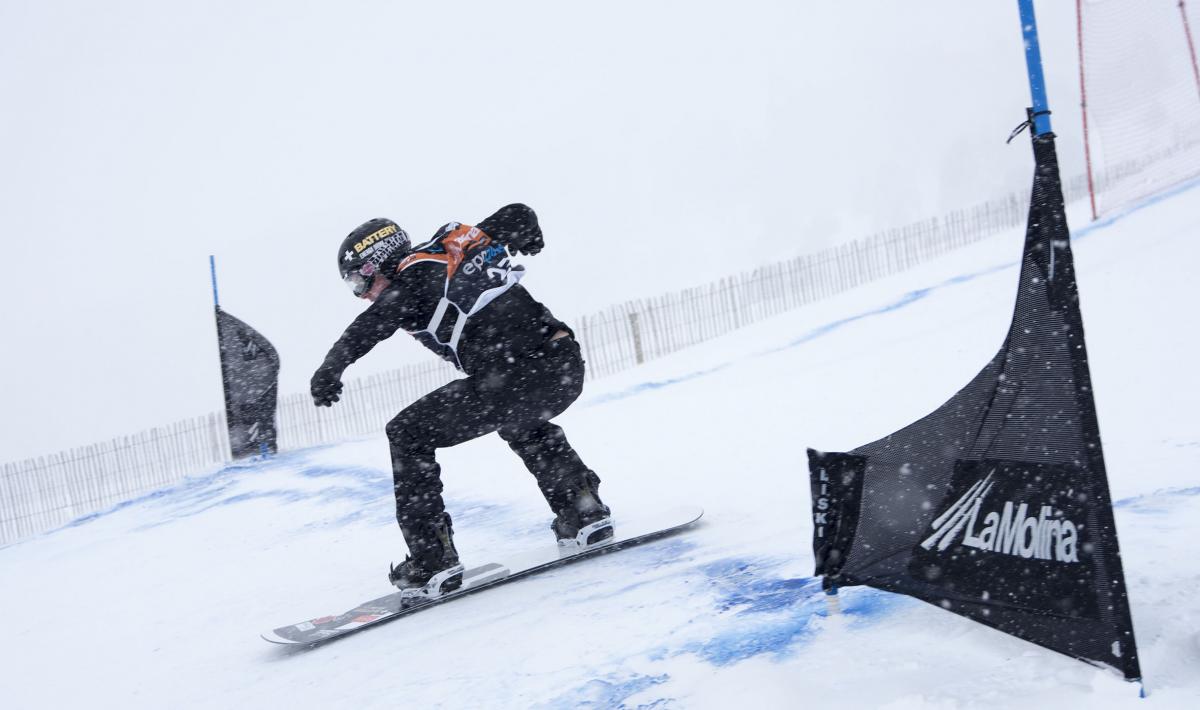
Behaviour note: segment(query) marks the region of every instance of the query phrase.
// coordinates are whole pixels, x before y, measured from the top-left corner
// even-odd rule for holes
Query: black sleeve
[[[379,343],[391,336],[399,329],[414,331],[423,328],[426,324],[420,322],[420,304],[414,302],[401,283],[394,282],[379,297],[376,301],[354,320],[328,352],[321,367],[340,374],[351,364],[365,355]]]
[[[543,238],[536,214],[531,208],[523,204],[518,203],[505,206],[476,225],[481,230],[494,240],[517,251],[528,254],[535,254],[542,248]]]

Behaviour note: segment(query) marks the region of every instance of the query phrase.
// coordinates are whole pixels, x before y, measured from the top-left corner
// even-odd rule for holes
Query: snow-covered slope
[[[936,407],[979,370],[1000,344],[1010,315],[1022,234],[1008,233],[914,270],[792,313],[610,379],[595,382],[561,422],[584,457],[604,478],[603,493],[617,515],[687,502],[707,508],[703,525],[679,537],[555,571],[441,607],[311,651],[290,651],[261,642],[259,631],[347,607],[386,590],[387,563],[404,555],[394,518],[387,450],[383,437],[292,453],[252,467],[215,471],[0,552],[5,633],[0,652],[0,694],[6,707],[799,707],[837,702],[849,706],[1195,707],[1200,691],[1200,567],[1192,543],[1200,534],[1200,443],[1191,267],[1200,257],[1200,190],[1182,192],[1114,222],[1076,231],[1076,254],[1100,417],[1149,699],[1115,676],[904,597],[854,587],[841,594],[841,614],[830,615],[812,571],[805,446],[844,450],[892,431]],[[459,548],[469,564],[548,540],[548,516],[531,478],[494,435],[442,453]]]

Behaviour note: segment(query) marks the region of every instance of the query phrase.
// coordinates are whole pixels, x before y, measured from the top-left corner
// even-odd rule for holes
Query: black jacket
[[[537,352],[557,330],[571,330],[517,283],[524,269],[511,263],[509,253],[536,254],[542,247],[542,234],[533,209],[519,203],[504,207],[474,227],[458,223],[445,224],[431,240],[413,249],[390,275],[391,283],[372,304],[352,322],[328,353],[320,369],[336,376],[382,341],[402,329],[460,369],[471,375],[501,368],[519,358]]]

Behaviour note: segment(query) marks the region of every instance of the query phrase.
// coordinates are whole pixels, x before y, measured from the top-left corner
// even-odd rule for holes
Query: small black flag
[[[280,361],[277,351],[266,338],[245,323],[216,307],[216,314],[222,374],[231,452],[234,459],[277,451],[275,419]]]

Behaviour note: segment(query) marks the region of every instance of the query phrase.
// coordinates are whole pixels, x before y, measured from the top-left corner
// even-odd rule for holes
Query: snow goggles
[[[374,263],[370,261],[365,261],[359,269],[350,272],[345,275],[343,280],[351,290],[356,297],[363,297],[370,289],[374,282],[376,271],[376,267]]]

